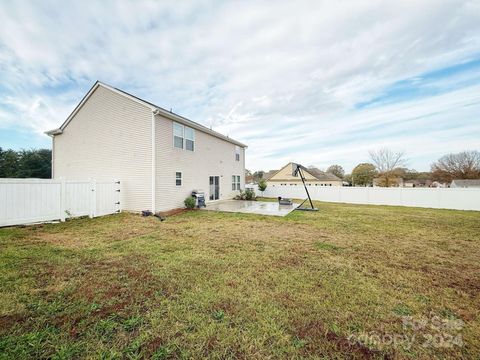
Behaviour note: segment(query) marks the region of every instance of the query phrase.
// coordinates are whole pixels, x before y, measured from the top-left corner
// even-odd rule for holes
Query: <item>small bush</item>
[[[191,197],[187,197],[184,201],[185,207],[188,209],[194,209],[196,205],[196,200],[195,198],[190,196]]]
[[[256,200],[255,192],[251,189],[246,189],[245,191],[241,191],[240,194],[236,195],[235,198],[237,200]]]
[[[267,188],[267,184],[264,179],[261,179],[258,183],[258,190],[263,193],[266,189]]]
[[[255,192],[251,189],[246,189],[244,193],[245,195],[245,200],[254,200],[255,198]]]

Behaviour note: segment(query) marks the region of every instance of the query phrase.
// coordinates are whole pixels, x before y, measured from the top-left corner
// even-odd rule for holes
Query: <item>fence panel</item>
[[[70,217],[74,217],[91,215],[92,202],[91,197],[92,190],[91,189],[91,182],[87,181],[67,181],[65,189],[66,189],[65,196],[65,208]]]
[[[386,205],[449,209],[466,210],[475,210],[480,211],[480,189],[452,188],[395,188],[363,187],[333,187],[307,186],[312,199],[327,202],[338,202],[358,204]],[[302,184],[295,186],[283,186],[279,185],[267,187],[263,194],[260,193],[257,186],[251,186],[257,194],[268,197],[276,197],[280,196],[289,198],[306,199],[306,193]]]
[[[96,203],[95,212],[94,216],[100,216],[114,213],[120,211],[120,190],[118,182],[97,182],[95,186]]]
[[[100,216],[120,211],[120,183],[114,181],[97,183],[89,180],[81,181],[54,179],[0,179],[0,226],[5,226],[59,220],[64,220],[68,217],[89,216]]]

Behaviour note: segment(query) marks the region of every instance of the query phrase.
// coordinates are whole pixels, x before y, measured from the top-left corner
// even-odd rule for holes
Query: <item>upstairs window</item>
[[[182,186],[182,172],[176,172],[176,175],[175,180],[176,186]]]
[[[182,149],[183,149],[184,139],[184,126],[180,124],[174,122],[173,125],[174,143],[174,147],[176,147]]]
[[[235,146],[235,159],[236,161],[240,161],[240,148],[239,146]]]
[[[195,145],[195,133],[194,129],[187,127],[185,127],[185,149],[190,151],[194,151]]]
[[[195,147],[195,130],[178,123],[174,122],[173,127],[174,147],[181,149],[184,149],[190,151],[194,151]]]

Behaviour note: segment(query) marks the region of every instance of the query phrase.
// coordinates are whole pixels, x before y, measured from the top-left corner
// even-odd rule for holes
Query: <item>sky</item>
[[[341,164],[348,173],[357,163],[369,161],[369,151],[381,148],[404,151],[408,167],[427,172],[431,163],[446,153],[480,149],[480,1],[423,0],[419,1],[160,1],[0,1],[0,147],[13,149],[51,147],[51,140],[42,132],[59,127],[97,79],[122,89],[247,144],[246,167],[251,170],[277,169],[289,161],[325,168],[332,164]]]

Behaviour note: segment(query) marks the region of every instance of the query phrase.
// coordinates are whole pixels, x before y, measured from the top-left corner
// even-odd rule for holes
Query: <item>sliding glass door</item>
[[[218,200],[219,198],[219,176],[210,176],[209,181],[210,186],[209,199],[212,200]]]

